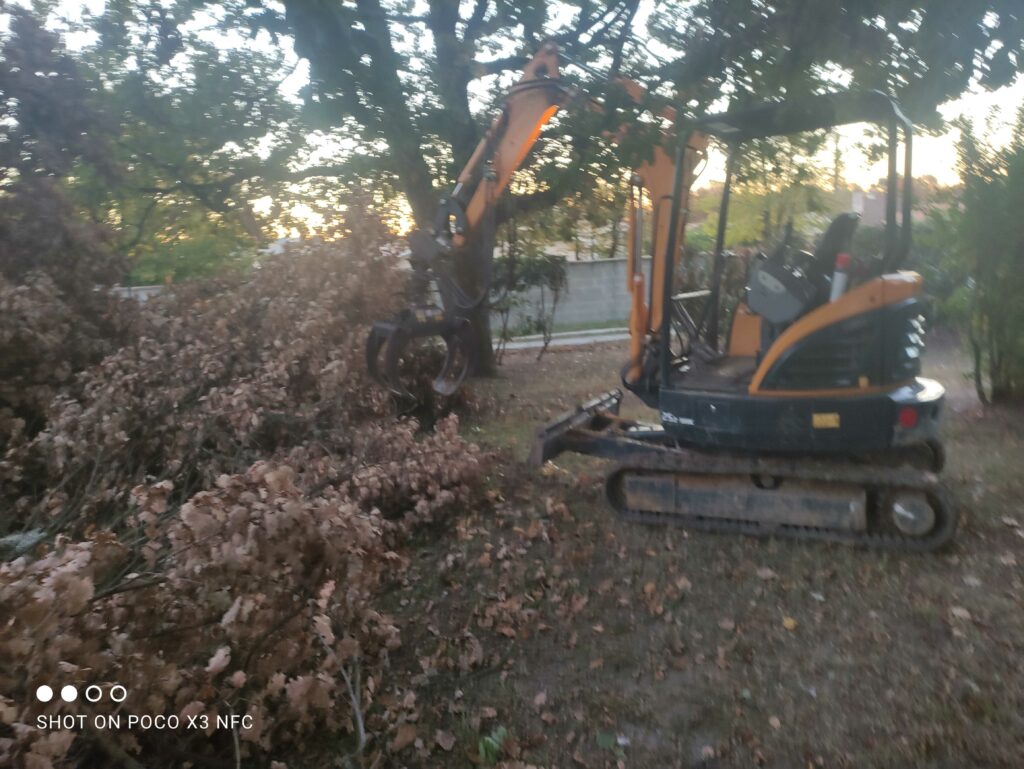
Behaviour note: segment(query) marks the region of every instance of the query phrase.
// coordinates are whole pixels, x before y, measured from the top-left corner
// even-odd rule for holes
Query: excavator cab
[[[628,520],[675,523],[695,529],[827,539],[884,548],[930,551],[950,540],[957,520],[937,476],[944,458],[938,432],[945,391],[939,383],[919,376],[924,343],[921,275],[901,269],[910,251],[912,215],[912,125],[892,99],[877,91],[828,94],[704,116],[681,127],[676,158],[667,236],[652,255],[656,265],[648,293],[634,274],[631,355],[622,373],[622,384],[659,413],[660,424],[651,425],[618,417],[623,393],[615,389],[539,429],[531,458],[537,464],[569,450],[618,460],[606,486],[609,502]],[[863,122],[875,123],[886,132],[888,151],[884,252],[851,263],[850,246],[860,218],[853,212],[836,215],[811,253],[792,250],[788,231],[779,247],[751,262],[740,301],[728,308],[723,285],[728,255],[725,242],[731,192],[738,160],[750,141]],[[709,286],[701,290],[674,293],[674,279],[685,259],[683,245],[691,169],[689,148],[704,146],[714,136],[728,148],[726,172]],[[903,140],[902,180],[897,160]]]

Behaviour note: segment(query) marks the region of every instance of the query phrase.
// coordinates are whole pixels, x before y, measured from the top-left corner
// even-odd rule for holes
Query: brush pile
[[[33,434],[11,416],[0,471],[4,531],[23,545],[0,566],[0,763],[43,769],[68,761],[164,764],[206,759],[262,762],[324,747],[322,735],[331,734],[333,751],[363,758],[384,748],[382,736],[394,725],[391,704],[404,696],[388,681],[388,653],[401,643],[400,629],[375,609],[375,599],[407,562],[402,549],[413,527],[482,500],[482,458],[476,447],[460,439],[456,416],[431,409],[432,430],[394,414],[388,398],[366,380],[363,350],[368,321],[389,312],[399,285],[384,232],[365,224],[334,244],[310,246],[268,258],[248,277],[176,290],[139,311],[131,342],[79,374],[49,402],[45,427]],[[96,730],[95,715],[116,713],[180,718],[179,730]],[[101,702],[40,703],[34,689],[43,685],[100,686]],[[37,730],[37,715],[88,714],[81,728]],[[244,726],[217,728],[217,717],[244,717]],[[127,699],[118,705],[108,695],[115,684],[125,687]]]

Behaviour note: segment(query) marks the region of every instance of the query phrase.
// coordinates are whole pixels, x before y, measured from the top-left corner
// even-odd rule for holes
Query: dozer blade
[[[399,400],[413,401],[417,399],[402,381],[403,369],[410,342],[419,338],[441,337],[446,347],[441,369],[432,382],[433,391],[442,396],[451,396],[459,389],[472,368],[475,360],[474,337],[471,324],[464,318],[449,318],[438,308],[417,308],[403,311],[392,321],[374,323],[367,341],[366,351],[367,367],[372,379],[385,387]]]
[[[564,413],[537,430],[528,460],[531,466],[538,467],[569,449],[567,439],[580,430],[590,431],[600,429],[610,418],[618,415],[622,397],[622,391],[614,389],[577,406],[574,410]]]

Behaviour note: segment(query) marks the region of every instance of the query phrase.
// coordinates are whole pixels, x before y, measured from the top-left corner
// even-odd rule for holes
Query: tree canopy
[[[62,26],[87,41],[70,54],[93,112],[102,116],[104,128],[86,132],[91,139],[110,136],[104,163],[83,159],[62,186],[89,221],[109,226],[118,253],[129,258],[145,279],[201,273],[288,230],[306,227],[302,209],[332,217],[354,191],[381,209],[404,200],[419,223],[431,219],[437,197],[469,156],[516,72],[545,39],[554,39],[572,62],[565,76],[612,107],[602,116],[579,105],[561,114],[539,144],[506,211],[540,211],[571,197],[604,196],[648,146],[650,141],[613,143],[602,133],[628,115],[627,101],[607,80],[621,73],[645,84],[651,93],[682,100],[694,111],[851,85],[887,89],[901,99],[915,121],[938,127],[936,106],[973,87],[996,88],[1014,79],[1024,56],[1024,24],[1017,0],[705,0],[651,4],[633,0],[569,3],[558,0],[433,0],[418,5],[401,0],[108,0],[99,13]],[[61,6],[43,4],[52,22]],[[4,37],[20,34],[13,24]]]

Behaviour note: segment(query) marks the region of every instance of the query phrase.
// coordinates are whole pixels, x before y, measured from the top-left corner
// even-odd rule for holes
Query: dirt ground
[[[943,337],[928,352],[926,373],[941,380],[949,390],[945,438],[950,459],[944,475],[962,513],[961,529],[949,550],[928,556],[883,554],[836,545],[729,537],[623,523],[603,504],[601,462],[571,456],[537,474],[522,465],[532,433],[540,423],[585,398],[615,386],[625,347],[614,345],[551,351],[537,362],[533,353],[509,354],[498,378],[478,384],[479,416],[464,423],[464,433],[495,451],[493,509],[466,511],[447,528],[421,533],[408,580],[389,595],[389,607],[406,629],[392,665],[417,685],[418,698],[403,703],[409,724],[392,757],[398,766],[530,765],[550,767],[1024,767],[1024,510],[1024,413],[981,409],[965,376],[967,363],[953,338]],[[623,413],[654,416],[633,398]]]

